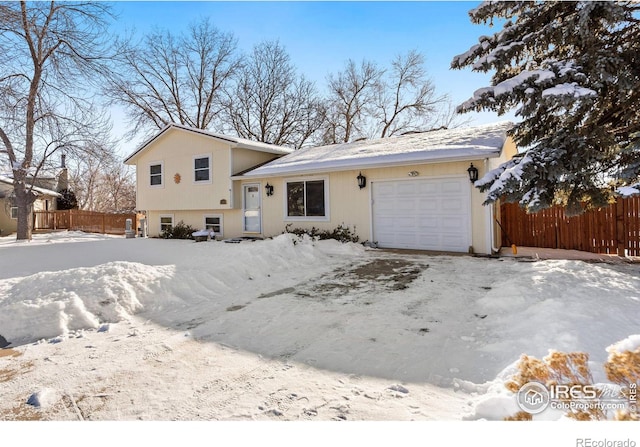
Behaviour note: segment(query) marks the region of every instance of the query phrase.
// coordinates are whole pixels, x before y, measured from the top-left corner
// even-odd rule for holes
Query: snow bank
[[[365,251],[361,245],[343,244],[336,241],[315,241],[308,237],[299,237],[292,234],[283,234],[271,240],[238,244],[194,244],[187,241],[148,241],[150,245],[144,247],[146,257],[166,260],[176,264],[156,266],[138,262],[122,261],[110,262],[91,267],[72,268],[56,272],[49,271],[0,281],[0,334],[13,345],[65,335],[70,332],[85,329],[99,329],[102,324],[123,321],[142,311],[164,323],[175,323],[192,317],[193,306],[225,306],[229,300],[240,299],[245,295],[259,293],[270,286],[272,275],[279,274],[290,276],[298,266],[319,264],[325,266],[328,258],[349,258]],[[87,253],[89,263],[93,254]]]
[[[173,273],[173,266],[146,266],[138,263],[124,262],[113,262],[96,267],[71,269],[60,272],[44,272],[29,276],[5,281],[0,287],[4,297],[0,301],[0,330],[5,338],[13,343],[30,341],[67,334],[71,331],[82,329],[97,329],[101,322],[117,322],[128,318],[142,308],[141,300],[149,299],[156,289],[154,285],[162,278],[170,277]]]
[[[619,194],[624,197],[629,197],[638,194],[640,194],[640,184],[636,184],[638,185],[630,186],[626,186],[620,187],[616,190],[618,194]]]
[[[634,334],[625,339],[618,342],[612,345],[607,348],[607,352],[610,354],[614,354],[616,353],[620,354],[628,351],[633,352],[640,350],[640,334]]]

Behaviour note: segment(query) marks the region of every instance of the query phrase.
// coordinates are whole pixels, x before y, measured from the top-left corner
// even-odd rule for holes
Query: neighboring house
[[[295,228],[315,228],[331,230],[342,224],[355,228],[360,240],[376,242],[382,247],[482,253],[491,253],[498,243],[494,206],[482,206],[486,196],[471,184],[468,173],[471,163],[478,169],[480,177],[517,153],[514,143],[506,135],[510,122],[468,128],[434,131],[380,139],[300,149],[296,151],[170,124],[127,159],[125,163],[137,165],[138,208],[147,212],[150,236],[157,236],[163,228],[181,221],[198,228],[210,227],[226,238],[243,236],[266,237],[281,234],[289,223]]]
[[[17,208],[15,205],[13,197],[13,179],[6,176],[0,176],[0,235],[4,236],[17,231]],[[56,209],[57,198],[61,196],[59,193],[51,189],[38,186],[34,186],[32,192],[36,197],[33,207],[33,211],[51,211]]]

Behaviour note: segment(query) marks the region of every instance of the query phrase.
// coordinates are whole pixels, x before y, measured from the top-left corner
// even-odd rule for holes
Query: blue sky
[[[490,74],[473,73],[469,70],[449,70],[452,57],[469,49],[481,35],[495,33],[497,29],[471,23],[467,12],[480,2],[453,1],[395,2],[267,2],[198,2],[146,1],[141,2],[116,2],[115,11],[121,15],[113,31],[118,32],[133,28],[139,34],[144,34],[156,26],[169,29],[177,33],[204,16],[208,16],[218,29],[235,34],[241,51],[250,51],[253,45],[265,40],[278,40],[285,47],[298,70],[322,88],[327,74],[341,70],[348,59],[360,61],[364,58],[386,66],[395,55],[416,49],[425,56],[427,70],[439,93],[449,93],[456,105],[469,98],[476,89],[489,85]],[[473,125],[513,118],[512,116],[500,117],[493,113],[469,114]],[[116,121],[116,132],[121,124]]]

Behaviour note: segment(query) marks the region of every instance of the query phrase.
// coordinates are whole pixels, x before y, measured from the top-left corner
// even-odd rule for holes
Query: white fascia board
[[[405,166],[410,166],[420,164],[431,164],[466,161],[475,161],[499,157],[501,150],[495,150],[477,151],[471,155],[469,153],[444,157],[403,157],[397,160],[383,159],[379,157],[373,157],[369,159],[363,158],[355,160],[351,159],[347,160],[337,160],[313,163],[313,166],[304,166],[308,163],[304,163],[300,166],[293,165],[268,169],[258,168],[241,176],[233,176],[232,180],[239,180],[253,178],[266,178],[293,175],[317,174],[331,172],[348,171],[353,170]]]

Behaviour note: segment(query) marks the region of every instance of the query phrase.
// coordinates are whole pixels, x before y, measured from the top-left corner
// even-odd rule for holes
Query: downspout
[[[489,218],[488,227],[489,234],[488,235],[489,241],[488,246],[491,247],[491,254],[498,254],[500,251],[500,247],[495,247],[494,244],[496,239],[495,222],[495,213],[494,211],[495,203],[490,204],[492,205],[488,205],[488,220]],[[484,162],[485,173],[488,172],[488,167],[489,159],[485,157]]]

